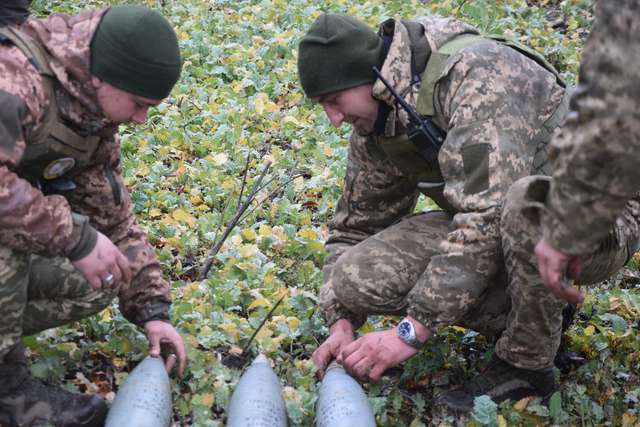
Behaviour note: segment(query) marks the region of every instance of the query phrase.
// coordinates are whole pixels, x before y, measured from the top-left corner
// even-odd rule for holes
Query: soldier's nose
[[[329,107],[325,107],[325,111],[327,116],[332,124],[336,127],[340,127],[341,125],[344,120],[344,116],[342,113],[335,109]]]
[[[132,117],[132,121],[138,124],[142,124],[146,122],[147,117],[148,109],[147,107],[139,109],[138,109]]]

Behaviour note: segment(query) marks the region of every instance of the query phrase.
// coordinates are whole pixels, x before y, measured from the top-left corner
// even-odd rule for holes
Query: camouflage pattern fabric
[[[0,248],[0,316],[3,320],[0,326],[0,361],[24,335],[30,335],[50,328],[59,326],[82,319],[98,312],[105,308],[117,294],[119,290],[117,286],[100,290],[94,290],[81,274],[66,258],[47,258],[35,255],[17,253],[8,248]]]
[[[501,249],[496,260],[498,272],[485,290],[454,324],[472,329],[490,337],[499,337],[496,350],[499,357],[517,367],[528,369],[542,369],[551,367],[561,338],[562,310],[566,303],[547,292],[537,272],[537,263],[532,250],[540,235],[540,228],[525,220],[527,209],[537,203],[536,199],[526,197],[526,191],[535,180],[548,180],[548,177],[525,177],[514,184],[508,192],[500,220]],[[330,289],[357,326],[371,314],[405,315],[412,302],[412,293],[430,262],[441,254],[440,243],[452,229],[452,217],[445,213],[437,211],[410,216],[349,248],[334,262],[328,285],[323,288],[323,293]],[[621,215],[617,225],[594,253],[587,257],[579,283],[586,284],[598,282],[610,276],[626,263],[639,241],[640,229],[638,221],[628,221]],[[328,301],[323,294],[320,300]]]
[[[469,308],[477,304],[500,270],[501,238],[499,228],[501,209],[507,190],[516,181],[535,172],[545,172],[534,167],[534,157],[540,145],[548,141],[549,135],[544,126],[562,100],[564,92],[554,75],[514,49],[491,41],[467,48],[450,57],[435,90],[435,121],[449,133],[437,159],[445,182],[444,195],[456,211],[447,233],[435,242],[439,252],[428,260],[410,292],[407,312],[425,325],[434,327],[459,323]],[[379,145],[381,138],[390,138],[403,133],[407,122],[404,113],[393,110],[387,122],[385,134],[380,137],[351,135],[345,186],[330,228],[327,249],[330,255],[325,266],[325,288],[321,292],[321,307],[329,325],[339,318],[349,318],[357,327],[361,320],[347,309],[336,296],[343,284],[333,278],[331,272],[333,264],[344,251],[388,227],[413,211],[418,194],[415,180],[405,175],[386,158]],[[402,22],[396,20],[392,44],[380,72],[410,104],[415,105],[419,87],[411,85],[411,59],[408,32]],[[422,25],[429,48],[434,51],[458,34],[474,32],[473,28],[456,20],[436,17],[424,17],[415,20]],[[391,96],[380,81],[373,86],[373,97],[394,107]]]
[[[335,296],[350,314],[350,320],[357,325],[363,322],[368,314],[382,314],[405,315],[411,301],[410,293],[432,259],[440,254],[440,243],[451,230],[451,216],[441,211],[434,211],[410,216],[363,241],[345,251],[334,264],[330,279],[341,286],[324,286],[323,292],[329,289],[335,291]],[[474,305],[468,308],[457,324],[471,328],[488,336],[497,336],[505,327],[506,318],[510,305],[506,292],[507,284],[505,274],[501,271]],[[326,297],[322,296],[321,301],[327,301]]]
[[[104,10],[88,12],[75,16],[55,14],[46,19],[29,19],[20,28],[45,48],[50,56],[49,64],[59,81],[55,93],[60,116],[68,126],[80,135],[95,135],[101,138],[88,166],[73,178],[78,188],[63,195],[45,195],[22,177],[21,160],[26,148],[31,142],[30,137],[45,118],[50,99],[40,74],[19,49],[10,44],[0,44],[0,199],[0,245],[14,251],[15,256],[38,255],[45,257],[68,257],[86,236],[87,224],[109,237],[129,259],[133,277],[132,284],[121,287],[119,295],[121,312],[131,321],[139,325],[156,318],[168,318],[170,299],[168,283],[162,278],[160,266],[153,249],[135,220],[131,200],[121,176],[120,143],[116,124],[109,122],[102,114],[92,85],[89,69],[89,45]],[[115,188],[119,189],[120,197],[115,197]],[[10,268],[0,262],[0,269]]]
[[[528,369],[541,369],[551,366],[561,338],[562,309],[567,302],[555,297],[543,284],[538,270],[534,247],[541,237],[541,227],[534,222],[524,220],[530,207],[538,207],[540,194],[544,194],[549,182],[549,177],[527,177],[514,184],[509,191],[502,213],[500,230],[502,237],[502,244],[508,277],[508,291],[512,305],[507,322],[507,328],[496,344],[496,352],[499,357],[517,367]],[[577,279],[577,283],[584,285],[600,282],[613,274],[623,266],[633,254],[640,240],[640,226],[638,222],[640,211],[638,204],[627,206],[607,235],[596,245],[595,250],[585,256],[582,273]]]
[[[548,209],[543,218],[544,236],[551,245],[568,254],[590,253],[607,234],[629,199],[639,202],[640,175],[640,6],[636,0],[602,1],[596,3],[596,19],[590,36],[585,46],[580,71],[580,86],[572,101],[572,110],[561,133],[554,139],[551,155],[556,158],[553,180],[547,203]]]

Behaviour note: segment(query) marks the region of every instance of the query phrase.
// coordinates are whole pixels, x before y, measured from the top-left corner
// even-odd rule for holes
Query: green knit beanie
[[[298,65],[299,78],[303,89],[307,96],[311,98],[374,82],[376,78],[372,70],[373,66],[380,67],[384,60],[383,40],[369,27],[364,23],[351,17],[331,14],[323,14],[317,18],[299,44]]]
[[[114,7],[105,13],[94,35],[91,45],[91,74],[118,88],[135,95],[153,99],[162,99],[168,96],[179,77],[181,69],[181,58],[176,34],[167,20],[159,13],[146,7],[129,5]]]

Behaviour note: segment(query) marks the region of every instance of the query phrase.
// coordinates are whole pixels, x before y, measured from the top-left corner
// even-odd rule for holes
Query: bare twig
[[[277,192],[281,190],[297,178],[297,177],[304,176],[303,174],[293,175],[290,179],[281,184],[264,198],[258,202],[255,206],[244,215],[243,216],[240,221],[242,221],[252,214],[254,211],[266,201],[271,199]]]
[[[251,191],[241,206],[236,211],[236,213],[228,225],[220,239],[211,249],[208,255],[203,269],[199,277],[199,280],[205,280],[212,265],[214,257],[215,257],[235,226],[236,226],[243,214],[254,199],[260,189],[260,185],[272,163],[267,161],[260,175],[256,180]]]
[[[272,315],[277,308],[285,298],[286,294],[279,299],[267,314],[260,324],[253,333],[243,348],[241,354],[245,354],[252,342],[257,334]]]
[[[247,178],[248,174],[250,160],[251,156],[251,152],[249,151],[247,155],[245,166],[243,173],[243,178],[241,187],[240,192],[238,197],[237,206],[238,208],[241,204],[241,202],[246,183]]]

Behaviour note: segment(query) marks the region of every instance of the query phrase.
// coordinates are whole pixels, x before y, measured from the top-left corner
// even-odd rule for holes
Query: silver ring
[[[103,284],[107,285],[105,286],[112,286],[115,280],[113,274],[108,274],[103,280]]]
[[[177,359],[177,355],[173,353],[172,353],[168,355],[167,358],[172,357]]]

